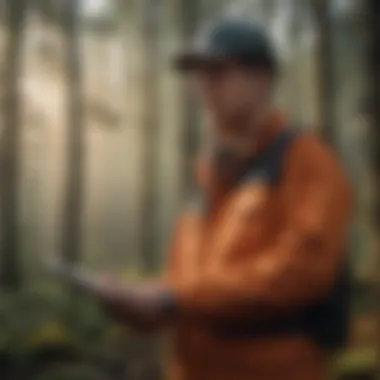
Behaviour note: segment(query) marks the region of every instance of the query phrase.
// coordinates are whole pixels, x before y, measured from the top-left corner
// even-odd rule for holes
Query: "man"
[[[188,73],[195,90],[213,119],[212,129],[215,143],[200,162],[198,173],[201,198],[184,213],[176,229],[167,270],[162,279],[154,283],[128,288],[110,284],[104,288],[104,302],[115,317],[141,331],[152,331],[166,327],[174,330],[173,362],[170,373],[173,380],[226,380],[239,379],[323,380],[327,378],[327,351],[338,346],[344,338],[347,300],[346,279],[343,274],[347,236],[352,217],[352,203],[350,186],[339,160],[331,150],[315,136],[293,132],[290,122],[274,108],[273,97],[278,73],[276,59],[269,41],[260,29],[248,23],[236,21],[223,21],[210,29],[201,44],[176,59],[177,68]]]

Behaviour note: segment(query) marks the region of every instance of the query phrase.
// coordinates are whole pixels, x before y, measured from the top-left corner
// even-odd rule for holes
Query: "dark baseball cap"
[[[174,60],[174,65],[177,70],[182,71],[189,71],[228,62],[235,62],[252,69],[259,68],[266,69],[274,74],[277,72],[277,61],[276,56],[272,42],[267,34],[260,26],[248,21],[234,20],[224,20],[216,23],[202,32],[195,40],[192,45],[176,56]]]

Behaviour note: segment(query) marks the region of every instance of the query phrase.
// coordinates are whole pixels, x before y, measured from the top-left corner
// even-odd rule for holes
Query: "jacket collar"
[[[252,150],[251,154],[246,160],[250,160],[264,151],[266,148],[286,126],[288,122],[286,117],[281,112],[273,112],[259,128],[256,137],[252,139]],[[213,197],[219,198],[228,191],[228,189],[218,176],[214,169],[211,157],[201,157],[198,159],[196,171],[197,178],[199,185]],[[236,166],[236,173],[238,176],[238,171],[241,170],[241,166]]]

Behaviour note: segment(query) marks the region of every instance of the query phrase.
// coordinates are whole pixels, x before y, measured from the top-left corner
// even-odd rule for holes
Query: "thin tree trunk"
[[[371,140],[373,144],[371,148],[372,158],[373,182],[375,187],[373,205],[373,220],[375,233],[374,235],[376,252],[377,264],[374,276],[374,297],[377,316],[378,331],[377,334],[377,351],[380,358],[380,265],[380,173],[380,73],[379,69],[380,65],[380,2],[377,0],[366,0],[367,7],[366,11],[369,39],[368,63],[369,63],[368,77],[371,115],[371,128],[370,132]],[[380,378],[380,359],[378,359],[377,374],[377,378]]]
[[[20,243],[19,228],[19,197],[21,146],[21,105],[19,93],[19,80],[21,75],[23,35],[26,4],[26,0],[8,0],[6,13],[9,33],[4,82],[5,89],[4,110],[4,128],[1,138],[1,176],[0,197],[1,233],[0,252],[1,256],[0,275],[1,282],[7,289],[18,289],[21,283]]]
[[[195,157],[199,143],[199,120],[200,116],[194,99],[188,89],[184,87],[184,91],[182,95],[183,103],[184,120],[183,133],[183,153],[184,157],[183,182],[184,194],[189,193],[191,194],[195,186],[194,171],[194,163]],[[183,4],[180,8],[180,16],[182,27],[181,33],[183,42],[183,48],[191,44],[195,33],[200,25],[199,25],[201,5],[201,0],[193,0],[190,2],[186,0],[182,0]]]
[[[313,0],[314,14],[316,22],[317,34],[317,78],[319,86],[319,108],[318,112],[319,116],[319,131],[326,141],[333,144],[336,140],[335,125],[335,83],[334,79],[332,43],[332,25],[330,7],[331,4],[329,0]]]
[[[81,71],[80,48],[78,39],[79,31],[79,15],[78,8],[79,4],[78,0],[65,0],[64,25],[66,48],[67,99],[68,125],[67,150],[67,169],[66,187],[63,214],[63,225],[62,258],[71,264],[80,261],[82,245],[83,201],[84,163],[84,137],[85,131],[84,127],[83,112],[82,78]]]
[[[159,119],[158,115],[159,99],[159,63],[156,61],[159,59],[158,40],[159,28],[160,3],[156,0],[140,0],[138,4],[141,24],[139,28],[142,38],[141,42],[143,71],[141,84],[142,88],[143,104],[144,105],[142,119],[143,142],[142,169],[143,182],[142,189],[142,201],[141,234],[142,238],[141,245],[142,265],[144,273],[151,273],[157,270],[158,266],[157,225],[157,173],[158,165],[157,161],[158,157],[158,135]]]
[[[300,43],[303,31],[302,24],[303,11],[299,0],[291,0],[291,25],[290,32],[292,44],[291,48],[292,50],[291,64],[292,70],[290,87],[291,85],[291,108],[293,112],[294,120],[297,125],[302,123],[303,119],[303,109],[305,106],[305,102],[302,95],[302,82],[303,66],[305,65],[303,52],[301,51],[302,47]]]
[[[276,3],[275,0],[261,0],[261,5],[262,9],[265,19],[265,21],[270,23],[273,18],[275,11],[275,7]]]

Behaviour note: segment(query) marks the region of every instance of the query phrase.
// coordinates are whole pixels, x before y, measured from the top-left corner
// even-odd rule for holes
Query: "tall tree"
[[[62,257],[70,263],[74,263],[79,260],[82,246],[83,199],[84,167],[84,137],[85,131],[84,127],[81,65],[79,39],[80,26],[79,7],[79,0],[66,0],[65,4],[63,24],[66,46],[67,101],[67,113],[68,128],[67,151],[67,173],[63,215]]]
[[[378,301],[380,298],[380,105],[380,73],[379,69],[380,61],[380,4],[378,0],[366,0],[366,11],[369,40],[368,62],[369,64],[368,76],[371,115],[371,140],[373,144],[371,151],[372,155],[373,182],[375,187],[374,195],[373,220],[375,232],[374,237],[375,241],[377,264],[377,268],[374,274],[375,284],[374,295],[377,317],[378,330],[377,339],[378,350],[380,350],[380,304]],[[380,378],[380,360],[378,360],[377,377]]]
[[[141,174],[143,178],[141,191],[142,211],[140,232],[141,230],[141,250],[143,271],[148,273],[156,270],[158,265],[157,228],[157,178],[158,138],[159,119],[158,115],[159,101],[159,71],[160,65],[158,64],[159,54],[158,44],[159,26],[159,20],[162,2],[158,0],[139,0],[135,2],[136,22],[137,32],[141,38],[140,55],[141,71],[140,84],[142,92],[140,93],[142,105],[141,123],[142,141],[142,161]]]
[[[319,126],[321,134],[329,143],[334,143],[335,137],[335,85],[333,67],[332,40],[332,31],[331,12],[330,7],[332,3],[328,0],[313,0],[314,15],[316,23],[317,43],[317,47],[316,51],[317,55],[317,77],[319,88],[319,92],[318,96],[319,102]]]
[[[57,21],[59,3],[55,0],[32,0],[32,4],[41,17],[43,21],[50,23],[53,23]]]
[[[1,223],[0,230],[1,237],[0,244],[1,263],[0,268],[0,278],[3,285],[9,289],[17,289],[21,283],[20,245],[19,226],[19,199],[21,144],[21,103],[19,93],[19,87],[22,64],[22,53],[26,4],[26,0],[7,0],[6,5],[6,18],[8,34],[8,39],[4,76],[5,97],[4,102],[4,128],[2,132],[0,146],[1,170],[0,175],[1,179],[0,206]]]
[[[261,6],[266,23],[267,21],[271,22],[275,13],[275,9],[276,5],[277,5],[276,0],[263,0],[259,3],[261,3]]]
[[[302,70],[305,64],[304,59],[305,54],[302,50],[302,36],[304,31],[303,24],[305,16],[305,3],[301,0],[290,0],[290,13],[291,11],[290,24],[291,48],[292,52],[291,57],[291,68],[292,66],[290,90],[292,94],[290,101],[294,117],[296,123],[302,124],[303,120],[303,109],[305,106],[302,94],[302,84],[303,80],[302,75],[303,74]]]
[[[183,173],[183,184],[185,191],[191,192],[194,187],[194,162],[195,156],[199,142],[199,113],[196,106],[194,98],[191,95],[185,88],[182,94],[184,118],[183,135],[184,168]],[[179,7],[182,30],[180,31],[184,47],[189,45],[195,37],[195,33],[200,26],[201,10],[201,0],[192,0],[191,2],[184,0],[182,0],[180,8]]]

